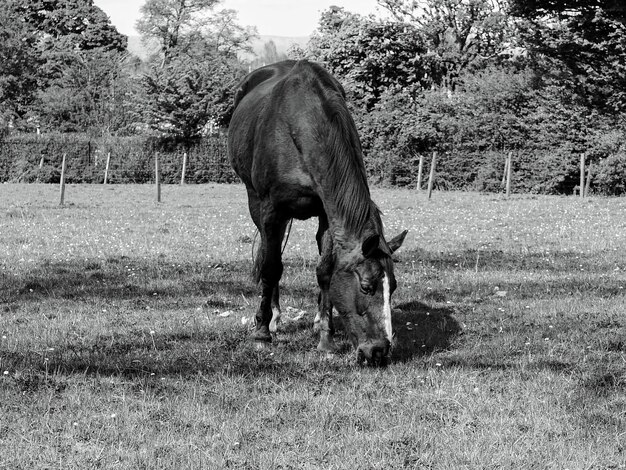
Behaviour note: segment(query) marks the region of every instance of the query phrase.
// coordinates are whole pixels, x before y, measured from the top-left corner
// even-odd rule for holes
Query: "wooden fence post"
[[[592,170],[592,164],[590,163],[587,169],[587,177],[584,190],[584,196],[587,197],[589,196],[590,184],[592,173],[591,168]]]
[[[585,153],[582,153],[580,157],[580,180],[579,189],[580,197],[584,199],[585,193]]]
[[[160,177],[159,156],[158,152],[156,153],[155,154],[155,174],[156,194],[156,198],[158,203],[162,202],[161,201],[161,196]]]
[[[419,162],[418,167],[418,174],[416,188],[420,192],[422,188],[422,180],[423,168],[424,158],[423,154],[420,154]]]
[[[107,157],[105,169],[104,180],[103,184],[107,184],[110,166],[110,162],[111,154],[112,153],[108,152]]]
[[[511,152],[509,152],[505,157],[505,162],[502,179],[501,183],[501,187],[505,187],[508,171],[509,161],[511,156]]]
[[[506,178],[506,198],[510,197],[511,184],[512,174],[512,152],[509,152],[508,157],[507,169]]]
[[[39,168],[37,172],[37,178],[36,182],[39,183],[40,181],[40,174],[44,164],[45,155],[46,154],[42,153],[39,165]]]
[[[65,188],[65,184],[66,162],[66,155],[64,152],[62,160],[62,164],[60,180],[60,206],[64,205]]]
[[[437,153],[438,152],[434,151],[432,157],[431,165],[428,184],[428,199],[432,198],[431,197],[433,186],[435,174],[435,170]]]
[[[185,184],[185,177],[187,161],[187,152],[183,153],[182,169],[181,176],[181,180],[180,184],[183,185]]]

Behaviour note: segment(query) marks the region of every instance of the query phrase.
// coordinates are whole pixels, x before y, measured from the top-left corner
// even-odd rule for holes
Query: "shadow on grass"
[[[73,374],[95,374],[131,377],[177,376],[183,375],[227,373],[256,376],[268,373],[293,377],[326,368],[344,368],[346,363],[323,363],[316,359],[303,368],[298,355],[314,354],[317,341],[311,327],[313,311],[305,319],[285,324],[274,349],[276,355],[255,351],[248,331],[239,326],[229,330],[181,329],[165,335],[147,336],[145,331],[128,331],[116,336],[102,336],[86,346],[81,339],[55,346],[55,352],[46,354],[29,352],[1,354],[2,365],[14,370],[29,370],[46,375],[50,370]],[[205,262],[178,264],[164,258],[144,259],[120,257],[106,260],[78,260],[44,263],[19,276],[3,275],[0,290],[6,311],[14,311],[49,298],[75,301],[115,299],[130,302],[130,309],[143,309],[159,299],[157,308],[186,309],[200,298],[208,308],[228,309],[243,296],[251,298],[249,309],[256,309],[258,290],[249,279],[250,263],[241,261],[218,265]],[[406,362],[434,351],[448,349],[462,332],[452,310],[445,307],[435,307],[413,300],[399,305],[392,321],[397,343],[392,354],[392,362]],[[292,298],[296,305],[314,306],[317,291],[313,263],[306,262],[306,266],[293,265],[289,268],[306,271],[301,281],[281,284],[281,294]],[[481,251],[481,269],[541,269],[542,264],[524,265],[517,256],[494,252],[488,256]],[[609,295],[622,293],[618,286],[596,276],[585,284],[563,281],[553,288],[558,292],[581,289],[605,292]],[[496,369],[510,367],[506,360],[486,354],[453,362],[450,364],[474,368]],[[508,287],[505,277],[500,286],[519,298],[546,292],[546,284],[529,281]],[[458,269],[458,257],[452,255],[441,258],[421,251],[420,256],[442,270]],[[547,361],[532,367],[564,372],[571,368],[571,364]],[[609,346],[619,351],[623,350],[623,343],[616,341]],[[460,252],[469,263],[471,252]],[[601,377],[601,386],[613,379]],[[351,356],[351,351],[342,349],[346,356]],[[509,358],[513,368],[516,358]],[[443,302],[444,297],[432,300]],[[572,259],[580,262],[578,255]]]
[[[339,377],[334,381],[341,381],[342,372],[346,370],[345,358],[336,360],[325,360],[315,349],[317,339],[313,337],[312,329],[307,328],[304,321],[292,325],[289,339],[283,334],[269,349],[257,350],[247,329],[241,327],[219,330],[195,332],[176,332],[151,336],[137,332],[114,336],[101,336],[90,344],[75,343],[57,344],[53,349],[46,352],[22,351],[2,352],[2,365],[4,369],[12,371],[12,377],[5,378],[5,383],[11,382],[21,392],[36,392],[42,388],[62,390],[71,377],[116,377],[130,380],[138,386],[149,388],[150,384],[158,386],[161,379],[168,378],[191,380],[212,381],[219,376],[235,376],[249,379],[264,378],[275,384],[296,379],[316,384],[330,373]]]
[[[251,260],[214,264],[208,261],[180,263],[162,256],[148,259],[119,256],[106,259],[77,259],[66,261],[47,261],[34,266],[20,275],[2,274],[0,285],[0,299],[12,308],[23,303],[38,302],[46,298],[81,300],[90,298],[150,301],[155,295],[181,306],[189,296],[205,296],[207,305],[227,309],[230,300],[243,296],[256,298],[258,290],[250,280]],[[500,251],[466,250],[449,253],[436,253],[418,249],[402,253],[400,259],[417,259],[432,267],[437,276],[452,271],[474,270],[477,262],[479,271],[515,272],[524,271],[557,274],[554,279],[535,280],[531,277],[521,282],[508,282],[505,275],[499,283],[500,289],[514,291],[517,298],[536,297],[543,294],[551,296],[574,292],[590,292],[605,297],[624,295],[624,284],[618,279],[607,279],[593,274],[612,272],[615,267],[606,260],[598,260],[597,256],[569,252],[513,254]],[[282,292],[299,300],[306,299],[308,304],[316,295],[314,260],[297,261],[287,259],[284,265],[293,271],[306,272],[301,281],[281,284]],[[445,294],[439,293],[440,298],[431,298],[439,303],[445,300]],[[424,296],[436,294],[425,292]]]
[[[219,293],[235,296],[245,295],[249,296],[256,295],[257,290],[250,280],[249,266],[237,261],[227,265],[223,264],[197,263],[175,264],[161,260],[146,260],[123,256],[104,261],[96,260],[79,260],[52,262],[46,262],[34,267],[20,276],[5,275],[2,297],[7,303],[24,303],[49,298],[73,300],[82,300],[90,298],[115,299],[125,300],[141,298],[148,299],[157,295],[163,298],[183,298],[190,295],[205,295],[210,298],[212,294]]]
[[[171,301],[176,307],[185,307],[185,300],[191,297],[202,297],[206,306],[218,308],[228,308],[245,298],[257,298],[259,290],[252,280],[251,273],[252,263],[247,261],[237,261],[216,264],[211,262],[177,263],[164,259],[145,259],[122,256],[105,260],[80,260],[45,262],[35,266],[21,275],[2,274],[0,288],[0,299],[13,309],[22,304],[50,299],[77,301],[93,299],[130,301],[139,304],[149,304],[152,300]],[[317,286],[314,265],[300,266],[292,262],[288,269],[306,273],[299,282],[281,283],[281,294],[283,298],[290,296],[300,302],[313,303],[317,297]]]
[[[257,351],[248,329],[232,319],[211,324],[181,326],[173,331],[149,332],[142,328],[131,328],[122,332],[100,334],[90,339],[71,336],[52,344],[46,350],[2,351],[2,365],[5,370],[15,371],[14,386],[22,392],[34,392],[41,388],[62,389],[71,376],[121,377],[139,384],[156,383],[163,377],[208,378],[223,375],[269,378],[278,383],[295,379],[314,383],[331,374],[334,382],[341,381],[345,371],[357,365],[352,348],[343,349],[334,360],[327,360],[315,350],[318,339],[312,328],[312,315],[301,319],[284,323],[272,347],[266,350]],[[449,347],[460,328],[448,309],[432,309],[416,301],[399,305],[402,311],[395,314],[394,325],[398,342],[392,357],[392,362],[409,362],[411,358]],[[348,344],[340,339],[338,344]]]
[[[392,360],[404,362],[411,360],[413,357],[431,353],[436,350],[448,349],[454,340],[461,332],[461,328],[458,322],[452,315],[453,311],[447,308],[434,308],[417,301],[410,301],[397,306],[393,318],[393,326],[396,342],[392,355]]]

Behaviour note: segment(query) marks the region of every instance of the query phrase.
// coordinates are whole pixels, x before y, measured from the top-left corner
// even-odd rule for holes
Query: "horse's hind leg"
[[[332,238],[328,229],[328,222],[325,216],[320,216],[319,221],[319,226],[316,238],[321,259],[316,270],[317,278],[320,289],[318,300],[318,313],[315,318],[314,324],[314,328],[319,331],[320,336],[320,340],[317,347],[318,350],[329,353],[333,353],[337,350],[333,339],[334,333],[334,328],[332,316],[332,305],[329,294],[330,284],[334,263]]]
[[[281,258],[281,243],[285,231],[286,223],[277,218],[271,206],[268,204],[262,207],[257,226],[258,226],[261,234],[261,245],[255,263],[255,267],[261,287],[261,302],[256,314],[256,330],[254,334],[254,339],[259,342],[271,342],[272,338],[271,334],[276,332],[276,323],[280,315],[278,299],[278,286],[283,270]]]

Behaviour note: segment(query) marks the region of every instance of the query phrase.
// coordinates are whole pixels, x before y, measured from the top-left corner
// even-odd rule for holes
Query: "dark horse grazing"
[[[338,311],[359,357],[374,363],[383,362],[389,353],[393,335],[392,330],[390,297],[396,287],[392,254],[403,242],[406,231],[388,242],[384,238],[380,211],[371,199],[357,130],[344,101],[345,93],[338,81],[319,65],[304,60],[279,62],[253,71],[240,83],[235,95],[235,108],[230,125],[228,143],[232,166],[246,185],[251,216],[261,235],[261,243],[255,263],[255,275],[262,288],[261,302],[256,315],[255,339],[259,345],[271,342],[279,315],[278,284],[282,274],[281,244],[290,219],[320,218],[316,238],[321,258],[316,272],[320,289],[319,310],[315,322],[320,331],[319,351],[334,352],[332,307]]]

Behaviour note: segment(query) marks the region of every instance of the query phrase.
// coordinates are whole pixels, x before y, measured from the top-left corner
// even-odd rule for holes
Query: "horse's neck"
[[[378,233],[375,222],[372,215],[365,225],[357,231],[356,231],[348,227],[344,220],[340,217],[333,218],[329,215],[329,227],[331,232],[336,252],[346,253],[351,252],[357,247],[360,249],[364,240],[365,233],[369,234]]]

